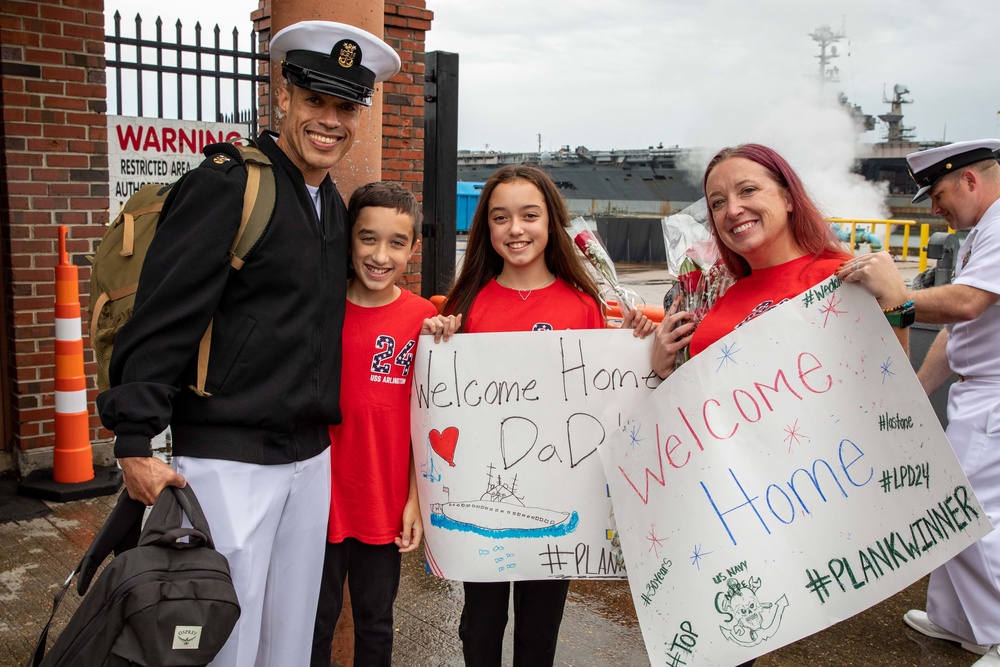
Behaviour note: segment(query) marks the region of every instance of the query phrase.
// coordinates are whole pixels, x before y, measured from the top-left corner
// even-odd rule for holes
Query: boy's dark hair
[[[348,218],[351,230],[362,209],[369,207],[379,207],[392,209],[401,214],[410,216],[413,221],[413,238],[411,243],[415,243],[420,236],[421,214],[420,206],[413,194],[408,189],[397,183],[384,181],[367,183],[357,188],[351,196],[348,207]]]

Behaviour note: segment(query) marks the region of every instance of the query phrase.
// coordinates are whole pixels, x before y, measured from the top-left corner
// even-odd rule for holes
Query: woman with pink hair
[[[809,197],[799,177],[784,158],[767,146],[750,143],[720,150],[708,164],[702,182],[713,231],[724,264],[737,280],[696,326],[691,313],[679,311],[676,300],[655,335],[653,369],[663,378],[673,371],[676,354],[688,346],[692,357],[735,329],[836,273],[840,279],[870,277],[864,284],[878,284],[882,293],[874,294],[881,308],[890,313],[904,307],[908,291],[890,256],[885,251],[853,258],[841,246],[830,226]],[[897,336],[906,350],[908,342],[908,330],[896,327]]]
[[[835,274],[842,279],[853,274],[852,282],[868,276],[885,291],[875,295],[882,309],[895,310],[906,301],[907,289],[890,256],[884,252],[853,258],[842,247],[828,223],[808,195],[799,177],[784,158],[768,147],[750,143],[720,150],[708,164],[702,183],[714,235],[724,264],[737,280],[696,326],[690,313],[678,310],[679,300],[675,300],[654,336],[653,369],[663,379],[674,371],[676,355],[688,345],[691,358],[730,332]],[[907,328],[894,328],[905,350],[909,341]],[[752,660],[738,667],[750,667]]]

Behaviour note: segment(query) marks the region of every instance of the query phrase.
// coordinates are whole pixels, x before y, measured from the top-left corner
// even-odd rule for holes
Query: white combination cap
[[[370,106],[375,84],[387,80],[401,69],[401,60],[392,48],[381,39],[364,30],[346,24],[327,21],[302,21],[284,28],[271,38],[269,49],[270,60],[281,65],[283,76],[296,86]]]
[[[1000,150],[1000,139],[984,139],[971,141],[958,142],[909,154],[906,157],[911,175],[920,188],[912,202],[916,203],[927,198],[930,190],[941,177],[976,162],[996,158],[996,151]]]

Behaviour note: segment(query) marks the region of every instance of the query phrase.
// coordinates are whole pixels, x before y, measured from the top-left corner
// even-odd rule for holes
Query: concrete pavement
[[[25,664],[50,609],[52,595],[80,558],[113,505],[115,496],[49,504],[53,512],[46,517],[0,524],[0,666],[13,667]],[[902,665],[917,667],[967,667],[978,657],[945,642],[925,638],[904,625],[901,616],[909,608],[923,606],[927,580],[923,580],[869,610],[820,633],[761,658],[758,667],[823,667]],[[556,659],[556,665],[604,667],[617,666],[641,667],[649,664],[626,582],[574,581],[571,586]],[[457,630],[462,601],[461,584],[436,578],[425,572],[420,551],[405,557],[395,616],[394,664],[416,667],[456,667],[463,664]],[[61,630],[79,600],[74,590],[69,591],[59,612],[55,632]],[[508,626],[506,655],[509,662],[511,633]]]

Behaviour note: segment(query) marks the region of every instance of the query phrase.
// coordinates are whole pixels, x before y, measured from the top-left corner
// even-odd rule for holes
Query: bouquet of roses
[[[571,221],[567,231],[584,256],[595,269],[614,294],[623,315],[631,311],[635,304],[634,293],[621,286],[618,280],[614,264],[596,232],[592,230],[586,220],[582,217],[577,217]]]
[[[668,311],[674,301],[679,300],[678,311],[686,311],[692,314],[692,321],[697,325],[718,299],[735,280],[721,261],[716,242],[706,227],[707,211],[703,199],[678,213],[662,219],[662,225],[667,256],[668,272],[675,282],[664,298],[664,310]],[[677,367],[689,359],[686,347],[677,357]]]
[[[674,284],[664,297],[664,309],[667,310],[675,299],[681,300],[678,310],[691,312],[696,325],[732,283],[733,278],[720,259],[714,241],[697,241],[686,249],[685,256],[674,278]]]

